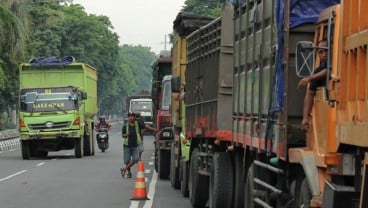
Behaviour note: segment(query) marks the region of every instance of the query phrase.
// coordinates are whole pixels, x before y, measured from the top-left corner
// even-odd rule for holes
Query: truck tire
[[[37,156],[42,158],[46,158],[48,155],[48,151],[42,150],[38,150],[37,152]]]
[[[210,177],[209,192],[209,207],[214,208],[232,207],[233,191],[233,169],[230,154],[223,152],[215,152],[212,160],[212,164]]]
[[[83,137],[79,138],[81,139],[75,139],[74,142],[74,147],[75,157],[78,158],[82,158],[83,154],[83,150],[84,150],[83,146],[84,142],[83,141]]]
[[[171,186],[175,189],[180,189],[179,171],[179,167],[176,167],[175,163],[180,164],[180,160],[179,162],[178,159],[180,156],[176,157],[175,148],[175,142],[172,142],[171,145],[171,149],[170,154],[171,152],[170,161],[170,180]]]
[[[169,178],[170,170],[170,152],[171,151],[167,150],[160,149],[158,152],[159,156],[158,167],[158,174],[160,179],[167,179]]]
[[[91,140],[91,145],[92,143],[91,148],[92,146],[91,155],[94,156],[95,154],[95,141],[93,132],[92,131]]]
[[[159,158],[158,160],[159,154],[158,152],[159,150],[157,146],[157,142],[154,142],[155,149],[154,152],[154,168],[157,173],[158,173],[158,168]]]
[[[208,199],[209,184],[209,180],[207,176],[201,175],[198,173],[199,161],[199,151],[197,148],[193,150],[190,161],[189,176],[189,184],[188,182],[189,190],[189,198],[191,203],[193,207],[203,207],[205,206]]]
[[[22,158],[26,160],[30,159],[30,141],[21,140],[21,146]]]
[[[84,140],[83,138],[84,144],[83,143],[84,149],[84,154],[82,155],[86,156],[90,156],[91,154],[91,140],[90,135],[89,133],[85,133],[84,136]]]
[[[235,152],[234,157],[234,198],[233,207],[236,208],[243,208],[244,206],[244,198],[243,193],[245,186],[244,168],[243,165],[243,155],[240,153],[242,152]]]
[[[296,186],[296,197],[295,201],[296,205],[295,207],[299,207],[308,208],[310,207],[310,202],[312,198],[312,195],[308,185],[307,181],[305,177],[302,177],[304,178],[298,180]]]
[[[189,196],[188,183],[188,175],[189,177],[188,168],[188,162],[186,161],[182,161],[180,166],[181,176],[182,176],[181,180],[181,184],[180,186],[181,192],[184,197],[188,197]]]
[[[248,170],[247,176],[246,179],[245,187],[244,192],[244,208],[254,208],[254,204],[253,199],[252,192],[254,189],[254,185],[253,181],[254,177],[254,169],[253,164],[251,164]]]

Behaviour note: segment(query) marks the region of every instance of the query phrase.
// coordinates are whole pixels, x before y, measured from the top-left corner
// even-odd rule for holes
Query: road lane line
[[[45,164],[45,162],[42,162],[38,164],[37,163],[36,167],[39,167]]]
[[[147,200],[144,205],[143,208],[152,208],[152,203],[153,205],[155,191],[157,180],[158,175],[155,170],[154,172],[153,170],[153,174],[149,187],[149,192],[147,197],[151,200]]]
[[[144,173],[147,174],[148,174],[152,171],[150,169],[146,169]]]
[[[10,149],[9,151],[11,152],[12,151],[18,150],[16,149]]]
[[[149,162],[148,166],[149,165],[154,165],[154,162]]]
[[[0,181],[1,182],[9,179],[16,176],[21,174],[25,172],[27,172],[27,170],[24,170],[20,171],[14,174],[8,176],[4,178],[1,178]]]
[[[139,201],[131,201],[130,207],[128,208],[138,208],[139,206]]]

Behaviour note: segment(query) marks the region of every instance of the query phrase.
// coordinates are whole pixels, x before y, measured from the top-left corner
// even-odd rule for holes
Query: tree
[[[149,47],[145,47],[140,45],[136,46],[128,45],[124,44],[120,49],[121,55],[121,61],[132,69],[132,70],[137,87],[132,91],[133,94],[137,93],[143,90],[150,91],[151,87],[152,71],[151,64],[155,58],[155,54],[151,51]]]
[[[16,102],[14,95],[18,90],[18,68],[17,66],[19,62],[23,57],[24,41],[24,36],[25,32],[22,26],[23,26],[16,15],[15,16],[17,9],[15,1],[0,1],[0,114],[3,115],[2,120],[6,121],[1,121],[3,124],[9,122],[9,118],[3,116],[10,114],[10,110]]]
[[[182,11],[187,12],[193,13],[215,18],[219,16],[220,16],[222,2],[223,3],[225,2],[221,0],[186,0],[183,8]]]

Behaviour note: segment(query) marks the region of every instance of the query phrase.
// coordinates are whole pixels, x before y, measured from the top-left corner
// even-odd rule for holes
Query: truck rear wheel
[[[244,202],[243,193],[245,185],[243,160],[243,156],[241,153],[243,152],[235,152],[234,155],[234,202],[233,207],[236,208],[243,208],[244,206]]]
[[[30,141],[21,140],[21,146],[22,158],[25,159],[30,159]]]
[[[207,176],[201,175],[198,173],[199,161],[199,151],[197,148],[193,150],[190,161],[189,176],[189,184],[188,182],[189,190],[189,196],[191,203],[193,207],[203,207],[205,206],[208,199],[209,184],[209,180]]]
[[[37,156],[41,157],[42,158],[46,158],[48,155],[48,151],[42,150],[38,150],[37,152]]]
[[[209,194],[209,201],[210,205],[209,207],[213,208],[232,207],[233,183],[233,169],[231,159],[229,154],[225,152],[216,152],[213,157],[210,177]]]
[[[188,171],[188,162],[186,161],[182,161],[180,166],[181,176],[182,176],[181,181],[181,187],[180,185],[181,192],[185,198],[189,196],[188,183],[189,174]]]
[[[252,192],[254,189],[254,185],[253,181],[254,177],[254,169],[253,164],[251,164],[248,170],[245,187],[244,194],[244,208],[254,208],[253,196]]]
[[[171,146],[170,167],[170,181],[171,185],[174,189],[178,189],[180,188],[179,173],[179,167],[176,167],[175,163],[180,164],[180,161],[178,161],[179,157],[180,156],[176,157],[175,148],[175,142],[173,142],[172,141]]]
[[[79,138],[81,139],[75,139],[74,142],[74,147],[75,157],[78,158],[82,158],[83,154],[83,149],[84,151],[83,145],[84,141],[83,143],[83,137]]]
[[[170,154],[169,150],[165,150],[161,149],[158,152],[159,156],[158,167],[158,174],[160,179],[167,179],[169,178],[170,170]]]
[[[296,206],[294,207],[298,207],[309,208],[310,206],[310,202],[312,198],[312,195],[307,182],[306,178],[305,177],[301,179],[300,178],[297,182],[296,180],[296,200],[295,198]]]

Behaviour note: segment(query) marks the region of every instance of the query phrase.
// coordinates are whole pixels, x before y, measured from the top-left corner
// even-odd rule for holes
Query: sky
[[[170,49],[168,33],[169,34],[173,32],[173,22],[179,11],[183,8],[185,0],[73,0],[73,4],[80,4],[84,7],[86,12],[90,14],[103,15],[109,17],[110,20],[114,28],[113,31],[119,35],[120,44],[139,45],[151,47],[151,51],[157,54],[161,51],[165,49],[165,35],[166,37],[166,50]]]

